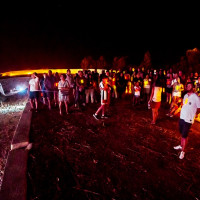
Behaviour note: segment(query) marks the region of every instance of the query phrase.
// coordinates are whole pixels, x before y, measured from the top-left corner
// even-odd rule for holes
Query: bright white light
[[[25,90],[25,87],[21,86],[17,86],[16,89],[17,91],[21,91]]]

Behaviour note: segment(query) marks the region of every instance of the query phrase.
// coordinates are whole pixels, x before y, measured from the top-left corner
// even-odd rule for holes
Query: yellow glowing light
[[[129,88],[129,92],[128,90],[129,94],[132,94],[132,83],[130,82],[128,82]]]
[[[128,87],[126,85],[126,90],[125,92],[127,95],[128,91]]]
[[[67,69],[34,69],[36,70],[32,69],[34,70],[27,70],[15,71],[11,71],[2,73],[3,78],[5,76],[24,76],[33,74],[35,72],[38,74],[48,73],[49,70],[53,71],[51,72],[54,73],[58,72],[60,74],[66,74]],[[78,73],[78,71],[82,71],[82,69],[70,69],[71,73],[74,74]],[[100,73],[101,73],[103,69],[97,69],[97,72]],[[90,69],[90,71],[95,71],[95,69]]]
[[[175,87],[177,91],[178,90],[179,90],[180,87],[178,85]]]
[[[83,85],[84,81],[82,78],[80,81]]]
[[[165,93],[165,88],[163,88],[163,93]]]
[[[132,69],[133,73],[135,70],[133,67]]]
[[[186,105],[188,102],[188,98],[186,98],[185,101],[184,105]]]
[[[147,79],[145,82],[144,80],[144,86],[147,86],[149,82],[148,81]]]

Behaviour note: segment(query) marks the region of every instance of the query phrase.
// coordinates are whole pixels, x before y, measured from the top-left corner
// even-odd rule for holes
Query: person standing
[[[71,70],[69,69],[68,68],[66,76],[66,80],[69,82],[70,86],[70,95],[69,96],[71,100],[72,98],[74,102],[75,96],[75,87],[74,78],[72,74],[71,75]]]
[[[85,90],[86,98],[86,104],[90,103],[89,102],[89,95],[91,99],[91,103],[94,103],[94,82],[92,78],[92,75],[90,74],[88,74],[88,78],[86,80],[86,86]]]
[[[46,77],[45,82],[44,82],[47,94],[47,97],[49,110],[51,110],[51,100],[53,99],[54,95],[54,89],[55,79],[53,75],[52,76],[52,72],[50,69],[48,72],[48,76]]]
[[[45,106],[47,98],[47,94],[45,86],[45,80],[47,76],[46,72],[45,74],[44,72],[43,76],[40,81],[40,85],[42,93],[43,104],[43,108]]]
[[[151,124],[155,124],[158,117],[158,111],[161,105],[161,100],[162,88],[162,84],[159,79],[157,79],[152,87],[152,90],[149,102],[147,103],[151,105],[152,111],[152,119],[153,117]]]
[[[79,106],[79,105],[81,102],[84,107],[85,105],[85,101],[86,99],[85,94],[86,80],[84,76],[83,77],[83,72],[81,71],[80,70],[79,75],[76,79],[76,90],[75,103],[75,107]]]
[[[179,125],[179,129],[181,136],[181,144],[177,146],[174,147],[175,150],[181,150],[181,152],[179,158],[182,159],[184,158],[185,154],[185,149],[187,141],[188,134],[192,124],[194,123],[194,119],[198,108],[200,108],[200,98],[195,94],[193,90],[194,86],[193,82],[188,82],[186,86],[187,94],[186,93],[183,99],[183,104],[180,115]]]
[[[99,85],[100,90],[101,94],[101,105],[93,116],[96,120],[98,120],[97,115],[98,117],[99,112],[102,111],[102,115],[101,118],[108,118],[105,116],[105,112],[106,106],[108,102],[108,92],[109,88],[108,83],[108,78],[103,78]]]
[[[31,76],[31,80],[29,82],[29,87],[28,89],[30,101],[31,106],[31,110],[34,110],[34,102],[35,104],[35,109],[36,113],[38,110],[38,106],[39,90],[39,79],[37,75],[37,73],[33,73]]]
[[[66,76],[65,74],[61,74],[60,76],[60,80],[58,84],[58,87],[59,93],[58,93],[59,107],[61,117],[63,115],[62,110],[62,102],[64,102],[66,111],[66,114],[68,114],[68,107],[69,97],[70,85],[68,81],[66,80]]]

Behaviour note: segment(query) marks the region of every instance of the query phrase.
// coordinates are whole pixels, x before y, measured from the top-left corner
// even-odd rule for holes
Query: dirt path
[[[54,109],[50,112],[46,110],[33,114],[33,120],[31,130],[31,140],[34,144],[29,157],[29,168],[28,172],[29,192],[29,199],[133,199],[196,199],[200,199],[200,123],[195,123],[189,136],[188,151],[184,160],[179,160],[177,151],[173,150],[173,146],[179,144],[178,119],[167,118],[165,115],[166,109],[162,108],[160,114],[159,120],[157,125],[151,125],[151,111],[144,108],[144,105],[140,105],[134,108],[131,107],[128,99],[124,100],[118,100],[110,109],[111,117],[104,121],[96,121],[92,116],[98,105],[88,106],[81,112],[73,110],[71,114],[63,117],[58,116],[58,110]]]
[[[11,144],[13,137],[15,131],[21,116],[24,108],[27,101],[27,96],[24,94],[18,94],[20,95],[15,95],[8,97],[6,97],[0,96],[0,187],[1,187],[3,176],[7,158],[11,145]],[[2,103],[1,100],[4,99]]]

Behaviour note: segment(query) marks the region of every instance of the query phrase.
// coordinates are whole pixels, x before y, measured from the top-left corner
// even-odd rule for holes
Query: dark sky
[[[89,4],[74,2],[74,5],[68,4],[63,1],[52,1],[52,3],[46,2],[28,1],[26,4],[18,2],[14,4],[10,2],[6,5],[1,5],[0,32],[0,72],[12,70],[17,70],[31,68],[54,67],[62,68],[65,67],[78,67],[83,57],[91,55],[95,59],[102,55],[110,62],[114,56],[129,56],[128,63],[139,65],[142,60],[145,52],[149,50],[151,54],[153,64],[156,66],[176,63],[188,48],[200,47],[200,35],[198,30],[199,22],[198,14],[194,9],[198,5],[186,6],[185,8],[165,3],[161,5],[148,5],[142,2],[141,5],[134,5],[123,3],[105,4],[97,1],[96,4]]]

